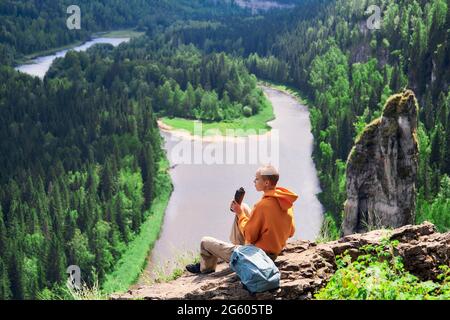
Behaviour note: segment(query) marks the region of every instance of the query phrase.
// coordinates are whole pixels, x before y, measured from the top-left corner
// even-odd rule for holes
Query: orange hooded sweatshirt
[[[298,195],[284,188],[278,187],[274,190],[266,191],[260,201],[254,205],[249,219],[243,212],[239,217],[239,227],[244,236],[246,244],[252,244],[262,249],[267,253],[272,254],[279,255],[286,244],[287,239],[295,234],[295,225],[292,205],[297,200]]]

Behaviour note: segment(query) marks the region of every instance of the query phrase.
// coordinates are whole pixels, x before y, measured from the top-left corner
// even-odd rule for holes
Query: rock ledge
[[[206,275],[192,275],[187,273],[172,282],[139,287],[122,294],[111,295],[110,299],[146,299],[150,300],[173,299],[195,299],[199,300],[208,299],[252,300],[267,299],[295,299],[302,300],[311,299],[316,292],[325,285],[336,269],[336,256],[348,250],[353,259],[359,255],[361,247],[368,244],[378,245],[385,238],[399,241],[396,254],[402,256],[407,270],[424,280],[430,279],[435,280],[438,274],[440,265],[450,265],[450,232],[443,234],[437,232],[433,224],[426,222],[420,225],[409,225],[393,230],[377,230],[362,234],[349,235],[336,241],[320,244],[313,243],[308,241],[296,241],[288,244],[286,248],[276,261],[281,273],[281,287],[273,292],[267,292],[251,296],[242,286],[238,278],[225,263],[221,263],[215,273]]]

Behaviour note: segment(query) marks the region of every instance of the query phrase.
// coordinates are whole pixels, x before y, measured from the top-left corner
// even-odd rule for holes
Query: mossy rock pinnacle
[[[391,96],[386,103],[381,117],[368,124],[356,142],[349,155],[347,162],[347,199],[344,209],[345,213],[343,225],[344,234],[363,232],[378,227],[398,227],[414,222],[416,183],[416,177],[418,166],[417,120],[418,110],[418,103],[413,91],[407,89],[401,93]]]

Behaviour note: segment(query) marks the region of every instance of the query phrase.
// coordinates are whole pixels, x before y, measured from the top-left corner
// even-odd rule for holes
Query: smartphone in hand
[[[235,191],[234,201],[236,201],[239,205],[242,204],[243,199],[245,195],[245,189],[242,187]],[[234,212],[232,208],[229,209],[233,212]]]

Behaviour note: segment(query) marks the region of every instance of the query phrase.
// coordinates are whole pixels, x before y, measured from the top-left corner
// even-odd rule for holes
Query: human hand
[[[237,215],[239,215],[243,212],[242,211],[241,205],[234,200],[233,200],[231,204],[231,208],[233,212]]]

